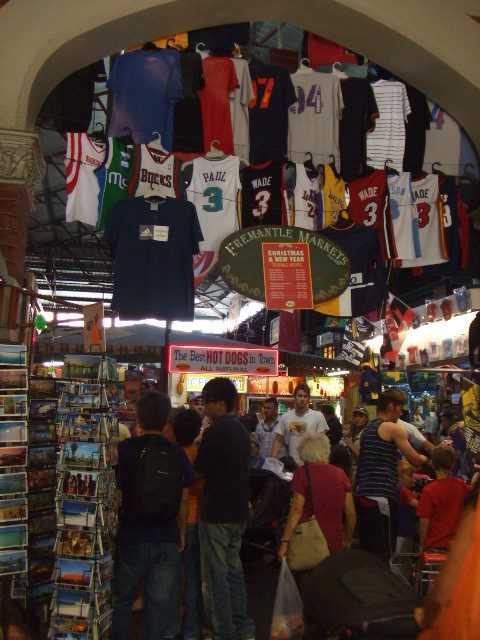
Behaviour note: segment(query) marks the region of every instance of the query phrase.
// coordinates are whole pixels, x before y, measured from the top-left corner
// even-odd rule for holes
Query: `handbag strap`
[[[314,517],[313,503],[311,487],[311,481],[310,470],[308,464],[305,464],[306,480],[306,500],[309,504],[310,510],[309,520],[313,515]]]

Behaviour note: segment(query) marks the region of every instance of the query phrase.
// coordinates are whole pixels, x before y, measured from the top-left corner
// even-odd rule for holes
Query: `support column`
[[[28,218],[35,205],[33,199],[38,184],[45,174],[45,166],[38,134],[20,131],[0,129],[0,277],[5,283],[20,286],[24,284],[25,257],[28,232]],[[20,340],[19,322],[22,306],[21,296],[12,288],[0,286],[0,341],[16,342]]]

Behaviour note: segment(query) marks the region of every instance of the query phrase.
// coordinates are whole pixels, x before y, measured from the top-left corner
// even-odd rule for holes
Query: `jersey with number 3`
[[[200,251],[217,252],[223,239],[235,231],[239,229],[239,195],[241,187],[239,171],[240,165],[240,159],[235,156],[228,155],[221,159],[209,159],[202,156],[193,160],[192,180],[186,190],[187,199],[195,205],[204,240],[200,244]]]
[[[384,240],[384,214],[386,202],[387,185],[386,170],[375,170],[367,176],[357,178],[348,184],[350,216],[352,221],[357,224],[372,227],[378,229],[381,241],[382,250],[385,252]]]
[[[440,264],[448,261],[448,253],[444,231],[444,217],[443,206],[439,191],[439,179],[437,174],[428,174],[422,178],[412,181],[412,187],[415,206],[418,218],[418,230],[421,255],[415,259],[402,261],[403,268]]]
[[[274,161],[267,161],[266,163],[245,167],[241,172],[242,193],[241,222],[242,228],[260,225],[282,225],[287,223],[286,216],[286,205],[283,175],[283,163]]]

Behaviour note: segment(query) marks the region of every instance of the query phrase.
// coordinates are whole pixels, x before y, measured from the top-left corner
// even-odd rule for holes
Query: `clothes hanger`
[[[344,230],[352,227],[353,225],[350,215],[350,211],[348,207],[338,211],[338,215],[337,215],[335,220],[331,223],[330,227],[340,230]]]
[[[432,165],[432,173],[443,177],[445,176],[445,173],[439,169],[437,168],[437,164],[439,168],[441,165],[441,163],[439,162],[434,162]]]
[[[250,58],[250,65],[255,66],[259,66],[263,65],[263,61],[258,53],[259,52],[253,51]]]
[[[214,139],[211,143],[210,149],[204,156],[205,158],[214,160],[215,159],[222,159],[227,156],[222,150],[215,146],[220,144],[219,140]]]
[[[298,69],[296,74],[303,74],[305,75],[313,73],[313,69],[311,68],[309,59],[307,58],[302,58]]]
[[[100,129],[96,129],[90,134],[92,138],[101,142],[107,142],[107,137],[105,131],[104,124],[100,122],[95,124],[96,127],[100,127]]]
[[[342,63],[338,62],[336,62],[332,64],[332,69],[331,73],[340,79],[345,79],[349,78],[349,76],[341,70],[339,66]]]
[[[184,48],[181,44],[177,44],[174,37],[171,37],[167,39],[166,48],[169,49],[173,49],[178,51],[181,52],[185,49]]]
[[[197,53],[202,57],[200,58],[204,59],[208,57],[209,53],[204,42],[200,42],[196,44],[195,52]]]
[[[150,148],[156,149],[160,151],[165,151],[162,144],[161,135],[158,131],[154,131],[151,133],[157,137],[152,140],[146,144]]]
[[[313,156],[311,152],[306,152],[305,154],[306,158],[308,156],[310,157],[306,160],[305,160],[303,164],[306,170],[311,172],[315,174],[317,178],[319,174],[319,168],[315,167],[314,163],[313,162]]]
[[[142,50],[149,51],[156,51],[160,49],[152,42],[151,41],[144,43],[144,45],[142,46]]]
[[[385,162],[385,170],[387,171],[387,175],[394,175],[399,176],[399,173],[390,163],[394,162],[392,160],[388,158]]]
[[[329,164],[329,165],[333,172],[335,177],[337,180],[340,179],[341,175],[337,172],[336,167],[336,159],[334,154],[330,154],[331,161]]]
[[[124,145],[133,145],[135,144],[132,136],[132,130],[128,127],[124,127],[124,131],[128,132],[127,133],[127,134],[118,138],[119,142]]]

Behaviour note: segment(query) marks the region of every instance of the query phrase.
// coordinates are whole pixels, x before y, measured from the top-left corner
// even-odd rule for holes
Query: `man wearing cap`
[[[360,452],[360,444],[363,431],[369,420],[369,415],[367,409],[363,406],[356,406],[353,412],[354,438],[345,437],[345,442],[352,454],[352,477],[355,477],[358,465],[358,461]]]

